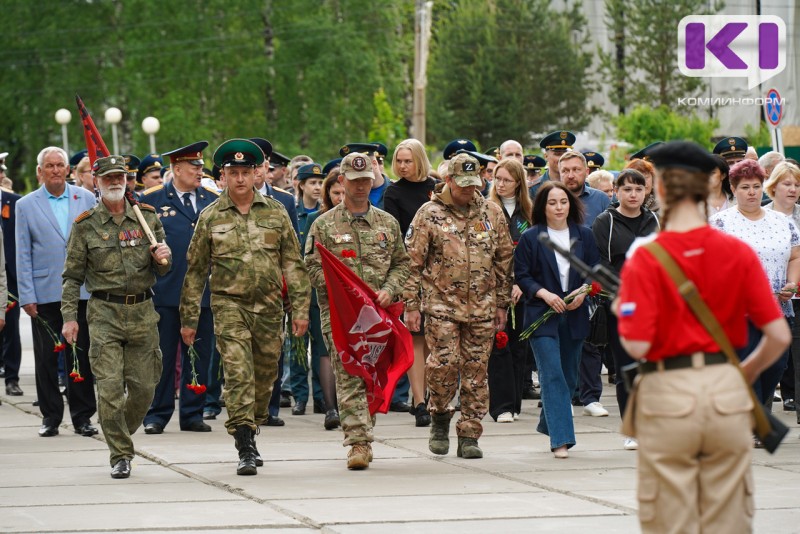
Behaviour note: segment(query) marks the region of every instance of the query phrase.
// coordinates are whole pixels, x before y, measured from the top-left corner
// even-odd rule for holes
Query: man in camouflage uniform
[[[256,448],[254,437],[258,423],[256,414],[267,416],[267,406],[276,377],[281,348],[281,325],[284,313],[281,293],[285,280],[293,310],[292,330],[294,335],[302,337],[307,330],[310,286],[300,253],[298,241],[288,215],[280,203],[256,193],[254,186],[255,167],[263,162],[264,154],[255,143],[244,139],[231,139],[218,147],[213,158],[225,177],[228,185],[217,201],[203,210],[198,219],[187,256],[188,266],[181,297],[181,333],[186,344],[191,345],[195,338],[202,294],[207,280],[210,285],[211,303],[218,349],[222,359],[226,383],[227,432],[234,436],[239,456],[237,475],[256,475],[258,466],[263,464]]]
[[[99,420],[111,454],[112,478],[125,478],[129,477],[134,450],[131,436],[141,424],[151,402],[162,371],[162,361],[157,327],[158,317],[151,299],[157,274],[164,275],[171,269],[171,252],[164,242],[165,234],[153,207],[141,204],[142,215],[160,243],[152,247],[132,208],[125,199],[127,169],[123,157],[114,155],[98,159],[93,166],[96,182],[102,195],[101,202],[76,218],[68,242],[63,278],[61,310],[64,322],[62,332],[67,345],[76,342],[79,328],[77,319],[81,285],[85,283],[91,297],[87,306],[87,322],[91,324],[89,358],[97,384]]]
[[[461,417],[456,427],[458,438],[457,456],[468,458],[482,458],[482,453],[477,441],[482,433],[481,421],[488,411],[487,364],[495,332],[504,330],[511,293],[511,267],[513,248],[505,217],[497,204],[487,201],[477,192],[482,185],[477,159],[462,153],[450,160],[443,190],[420,208],[413,220],[406,235],[406,244],[411,260],[411,273],[403,293],[406,304],[406,323],[411,331],[419,331],[422,311],[426,314],[425,335],[431,353],[426,362],[426,380],[430,392],[429,409],[433,415],[429,449],[436,454],[447,454],[449,447],[449,424],[454,410],[448,405],[455,395],[460,376]]]
[[[314,246],[317,241],[337,256],[377,292],[376,304],[385,308],[400,294],[408,274],[408,258],[398,223],[392,216],[369,204],[369,196],[374,178],[371,160],[362,153],[352,152],[342,160],[338,180],[346,190],[343,202],[320,216],[312,225],[306,241],[305,260],[312,283],[316,287],[321,311],[322,329],[334,369],[341,424],[345,435],[343,446],[350,446],[347,465],[349,469],[366,469],[371,461],[374,421],[369,412],[365,384],[362,378],[349,375],[345,370],[332,339],[328,297],[320,256]],[[355,252],[355,257],[346,257],[341,253],[346,250]]]

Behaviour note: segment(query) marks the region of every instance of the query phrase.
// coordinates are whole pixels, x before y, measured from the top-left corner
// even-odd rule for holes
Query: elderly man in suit
[[[15,305],[7,311],[5,328],[0,333],[0,367],[2,371],[0,375],[5,378],[6,394],[13,396],[20,396],[24,393],[19,386],[19,370],[21,362],[21,344],[19,330],[19,323],[20,311],[19,306]],[[16,297],[18,293],[15,248],[15,235],[16,203],[21,197],[6,189],[0,189],[0,224],[2,228],[3,246],[6,263],[5,271],[8,291]]]
[[[69,169],[68,156],[60,147],[47,147],[37,155],[37,177],[42,187],[18,200],[16,207],[16,260],[20,306],[32,319],[37,395],[44,420],[38,434],[43,437],[57,436],[63,418],[64,404],[58,386],[58,359],[54,354],[55,338],[62,329],[61,301],[62,289],[62,275],[66,253],[66,244],[74,220],[83,212],[97,204],[94,195],[85,189],[67,184],[66,179]],[[89,339],[86,321],[86,305],[89,295],[83,288],[79,310],[81,333],[76,342],[76,354],[83,381],[67,381],[67,393],[70,413],[75,433],[90,437],[99,432],[89,421],[96,411],[96,401],[92,376],[88,359]],[[65,348],[65,364],[69,370],[74,365],[71,347]]]

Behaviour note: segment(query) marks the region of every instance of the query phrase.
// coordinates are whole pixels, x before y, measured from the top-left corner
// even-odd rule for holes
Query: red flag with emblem
[[[399,318],[403,312],[403,302],[395,302],[383,309],[375,303],[376,292],[326,248],[320,244],[315,243],[320,255],[328,293],[332,337],[344,368],[350,375],[364,378],[370,414],[387,413],[397,381],[406,373],[413,363],[414,354],[411,334]]]
[[[90,161],[90,165],[93,165],[96,159],[111,155],[94,123],[80,96],[76,94],[76,100],[79,112],[81,116],[88,155]]]

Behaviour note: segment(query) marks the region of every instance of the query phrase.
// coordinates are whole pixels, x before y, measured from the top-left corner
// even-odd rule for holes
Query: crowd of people
[[[3,369],[8,395],[23,395],[19,385],[19,307],[32,317],[37,401],[43,416],[40,437],[57,436],[64,415],[63,384],[75,433],[90,437],[99,431],[90,421],[96,412],[110,451],[111,477],[130,477],[134,431],[163,434],[174,413],[177,397],[179,430],[206,433],[224,405],[228,415],[225,426],[238,452],[237,475],[255,475],[262,463],[255,440],[259,426],[283,426],[280,407],[292,407],[292,416],[304,416],[308,404],[325,415],[324,429],[343,428],[349,470],[369,468],[375,418],[369,413],[364,380],[347,373],[330,331],[336,304],[329,302],[322,262],[314,244],[322,244],[356,272],[377,294],[375,305],[384,308],[399,300],[405,304],[404,321],[413,336],[414,362],[395,390],[390,409],[410,412],[415,426],[430,427],[429,451],[437,455],[449,454],[450,422],[457,410],[457,456],[481,459],[482,421],[488,413],[498,424],[517,421],[525,398],[540,399],[538,431],[549,436],[553,457],[565,460],[576,443],[573,416],[577,405],[585,416],[604,417],[601,371],[605,364],[622,414],[631,408],[621,369],[641,359],[651,360],[654,339],[639,337],[633,327],[637,301],[626,288],[617,307],[546,240],[568,250],[589,267],[600,266],[634,286],[644,263],[636,252],[692,201],[704,224],[736,237],[753,249],[787,325],[800,340],[800,324],[794,324],[800,275],[800,167],[773,151],[756,160],[742,138],[724,138],[710,154],[696,146],[655,143],[631,155],[622,171],[606,171],[600,153],[574,150],[575,134],[556,130],[540,140],[543,157],[525,152],[515,139],[481,153],[470,139],[456,139],[443,149],[443,163],[434,171],[423,143],[409,138],[395,146],[391,160],[392,181],[385,168],[389,148],[377,142],[343,145],[339,157],[323,164],[305,156],[285,157],[264,138],[230,139],[215,149],[210,170],[203,155],[209,144],[203,140],[159,155],[113,155],[91,162],[84,151],[70,157],[59,147],[46,147],[37,156],[38,189],[22,198],[8,190],[0,192],[4,243],[0,250],[0,289],[9,294],[3,333]],[[759,401],[770,408],[779,383],[784,410],[795,410],[797,342],[766,365],[765,346],[781,333],[766,328],[774,310],[766,306],[752,311],[746,334],[738,332],[734,340],[743,361],[751,354],[762,354],[754,385]],[[640,449],[636,436],[626,435],[623,448]]]

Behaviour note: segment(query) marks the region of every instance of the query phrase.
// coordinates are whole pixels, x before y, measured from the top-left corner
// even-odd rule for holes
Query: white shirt
[[[568,288],[568,280],[570,264],[568,260],[559,253],[555,253],[561,284],[562,291],[566,292]],[[553,241],[563,249],[570,250],[570,241],[569,228],[562,230],[555,230],[549,227],[548,228],[548,235]]]

